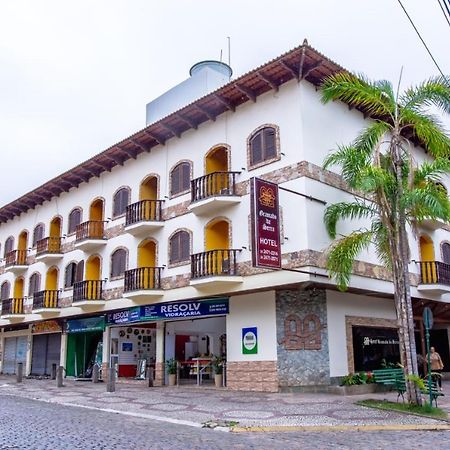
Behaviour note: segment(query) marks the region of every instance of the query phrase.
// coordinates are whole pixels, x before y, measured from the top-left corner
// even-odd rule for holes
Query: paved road
[[[427,448],[440,449],[450,449],[450,431],[421,432],[356,432],[312,433],[308,432],[282,433],[259,433],[237,434],[153,421],[117,414],[46,403],[17,397],[0,395],[0,450],[13,449],[53,450],[92,449],[197,449],[266,449],[274,450],[303,449],[413,449]]]

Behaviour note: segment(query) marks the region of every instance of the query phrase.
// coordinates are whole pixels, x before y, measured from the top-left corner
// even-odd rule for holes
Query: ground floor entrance
[[[33,336],[32,345],[31,375],[42,376],[50,376],[52,373],[52,367],[54,364],[57,368],[60,364],[61,333],[51,333],[49,334],[41,334]]]
[[[2,370],[3,374],[16,374],[16,368],[18,363],[23,363],[25,369],[27,352],[28,342],[28,336],[18,336],[16,337],[7,337],[4,339],[3,362]]]

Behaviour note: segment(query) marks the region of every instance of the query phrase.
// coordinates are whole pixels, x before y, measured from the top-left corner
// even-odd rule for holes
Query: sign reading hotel
[[[281,252],[280,231],[279,208],[279,196],[278,185],[255,177],[251,179],[252,233],[252,258],[253,266],[277,269],[281,268]]]

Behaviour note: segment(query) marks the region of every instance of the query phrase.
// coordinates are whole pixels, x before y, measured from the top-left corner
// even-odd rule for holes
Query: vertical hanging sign
[[[252,258],[253,266],[260,267],[264,267],[276,269],[281,268],[281,254],[280,231],[279,208],[279,194],[278,185],[255,177],[251,179],[251,205],[252,209],[251,213],[252,233]]]

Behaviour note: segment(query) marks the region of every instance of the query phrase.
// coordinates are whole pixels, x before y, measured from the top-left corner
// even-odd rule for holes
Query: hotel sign
[[[279,207],[279,194],[278,185],[255,177],[251,179],[251,194],[252,252],[252,258],[253,266],[277,269],[281,268],[281,253],[280,230]]]

